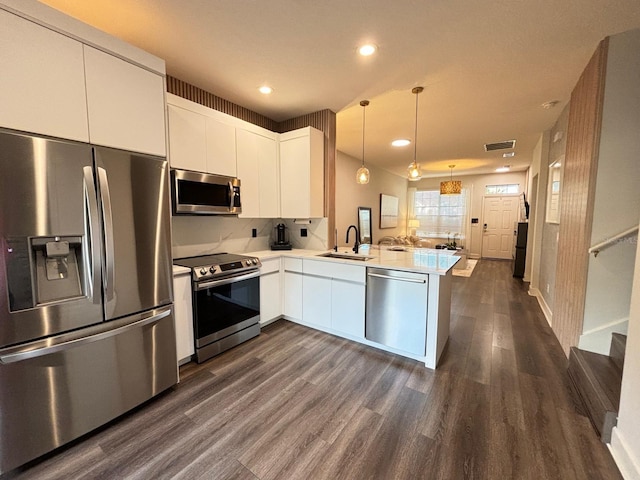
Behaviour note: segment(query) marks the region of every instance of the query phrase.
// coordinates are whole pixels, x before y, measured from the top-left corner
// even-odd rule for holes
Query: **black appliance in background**
[[[524,276],[526,256],[526,251],[528,228],[528,222],[517,222],[514,227],[515,242],[514,263],[514,270],[513,277],[523,278]]]
[[[276,233],[276,240],[271,246],[271,250],[291,250],[292,246],[289,240],[288,235],[287,228],[284,224],[280,223],[275,227]]]

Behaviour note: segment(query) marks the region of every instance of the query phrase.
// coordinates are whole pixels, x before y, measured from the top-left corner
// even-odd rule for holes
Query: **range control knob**
[[[205,268],[201,268],[200,270],[200,274],[202,275],[206,275],[207,273],[207,269]]]
[[[258,260],[254,258],[252,261],[254,265],[257,265],[258,264]]]
[[[246,260],[246,265],[249,265],[247,266],[251,265],[251,260]]]
[[[210,273],[214,274],[215,272],[215,266],[211,266],[209,269]]]

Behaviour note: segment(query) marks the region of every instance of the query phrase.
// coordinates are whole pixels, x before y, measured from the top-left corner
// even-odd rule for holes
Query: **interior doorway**
[[[504,195],[500,196],[485,196],[483,200],[483,219],[482,258],[505,259],[513,259],[513,253],[514,229],[519,217],[519,199],[520,195]]]

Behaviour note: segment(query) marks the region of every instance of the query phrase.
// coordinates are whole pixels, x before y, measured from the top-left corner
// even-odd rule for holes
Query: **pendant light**
[[[414,87],[411,92],[416,95],[415,121],[414,142],[414,155],[413,162],[409,165],[408,170],[408,180],[413,181],[417,181],[422,178],[422,174],[420,166],[417,162],[417,134],[418,112],[418,95],[425,89],[422,87]]]
[[[365,112],[366,106],[368,106],[370,102],[367,100],[363,100],[359,102],[363,109],[363,116],[362,139],[362,165],[357,171],[356,176],[356,180],[358,184],[368,184],[370,176],[369,170],[365,166],[364,160],[365,158]]]
[[[458,180],[454,181],[452,179],[452,171],[455,165],[449,165],[450,171],[450,181],[445,181],[440,183],[440,194],[442,195],[457,194],[461,194],[461,181]]]

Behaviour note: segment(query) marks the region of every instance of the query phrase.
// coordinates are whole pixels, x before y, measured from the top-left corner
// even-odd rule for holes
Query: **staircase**
[[[610,442],[612,428],[616,425],[620,399],[622,375],[626,342],[626,336],[618,333],[613,333],[609,356],[581,350],[576,347],[571,347],[570,351],[568,372],[594,427],[605,444]]]

